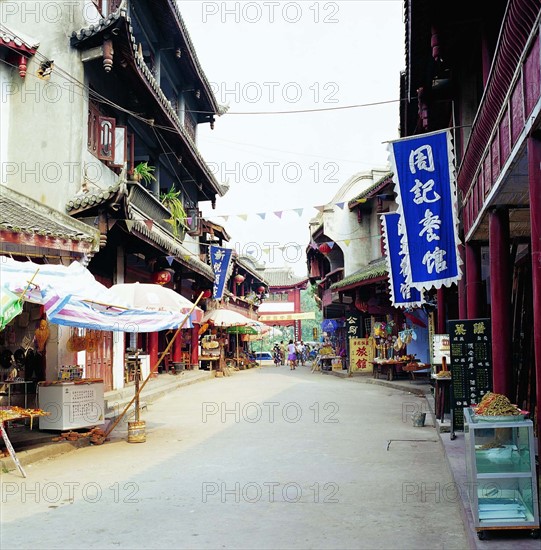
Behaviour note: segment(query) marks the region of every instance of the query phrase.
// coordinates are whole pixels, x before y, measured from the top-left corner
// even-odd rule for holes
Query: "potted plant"
[[[178,236],[183,229],[188,229],[187,222],[187,215],[181,199],[181,191],[176,191],[174,184],[167,192],[160,195],[160,199],[162,203],[171,213],[171,218],[165,221],[171,224],[174,236]]]
[[[146,161],[140,163],[134,168],[133,175],[134,180],[140,182],[143,180],[146,184],[148,184],[156,180],[155,176],[153,174],[155,167],[150,165]]]

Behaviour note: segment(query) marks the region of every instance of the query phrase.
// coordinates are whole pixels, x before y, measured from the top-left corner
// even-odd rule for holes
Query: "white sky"
[[[179,5],[204,70],[220,104],[230,104],[230,113],[217,119],[214,132],[206,125],[200,125],[198,147],[220,182],[229,181],[230,189],[213,211],[208,203],[201,203],[204,215],[225,227],[232,237],[229,246],[243,253],[251,251],[259,261],[269,266],[292,266],[297,274],[306,274],[304,251],[309,241],[309,221],[317,212],[313,207],[329,202],[338,188],[355,173],[386,165],[388,155],[383,141],[398,138],[399,110],[398,103],[333,111],[296,114],[236,115],[232,113],[326,108],[394,100],[399,97],[399,75],[404,66],[403,0],[384,0],[269,2],[248,2],[218,2],[180,1]],[[298,252],[291,246],[280,248],[296,242],[301,246]],[[302,216],[293,210],[302,208]],[[284,211],[280,219],[275,211]],[[266,213],[264,221],[257,213]]]

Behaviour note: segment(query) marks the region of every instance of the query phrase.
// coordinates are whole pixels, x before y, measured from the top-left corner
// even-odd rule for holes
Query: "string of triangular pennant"
[[[212,216],[215,218],[219,218],[227,221],[231,218],[238,218],[244,221],[247,221],[249,217],[255,216],[263,220],[267,219],[268,216],[274,216],[279,219],[282,219],[283,215],[288,212],[293,212],[301,218],[306,210],[314,209],[319,212],[323,212],[325,208],[328,208],[332,206],[336,206],[343,210],[347,204],[346,201],[327,205],[312,206],[304,208],[295,208],[272,211],[259,212],[253,213],[242,213],[218,215]]]

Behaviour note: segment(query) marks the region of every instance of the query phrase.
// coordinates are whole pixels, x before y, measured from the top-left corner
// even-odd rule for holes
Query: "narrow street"
[[[176,390],[153,404],[142,415],[147,424],[147,442],[140,444],[127,443],[127,425],[117,429],[112,440],[102,446],[89,447],[27,467],[27,479],[21,478],[17,471],[2,474],[1,548],[370,548],[463,549],[468,547],[458,507],[457,496],[438,437],[432,427],[412,427],[411,412],[425,406],[421,398],[398,390],[311,373],[308,366],[291,371],[286,367],[254,369]]]

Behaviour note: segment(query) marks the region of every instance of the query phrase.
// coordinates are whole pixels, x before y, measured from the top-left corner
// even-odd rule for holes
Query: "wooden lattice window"
[[[88,114],[88,131],[87,146],[89,151],[99,159],[116,168],[123,167],[128,160],[128,151],[133,151],[133,136],[127,132],[126,126],[117,126],[115,118],[103,116],[95,104],[90,102]]]

